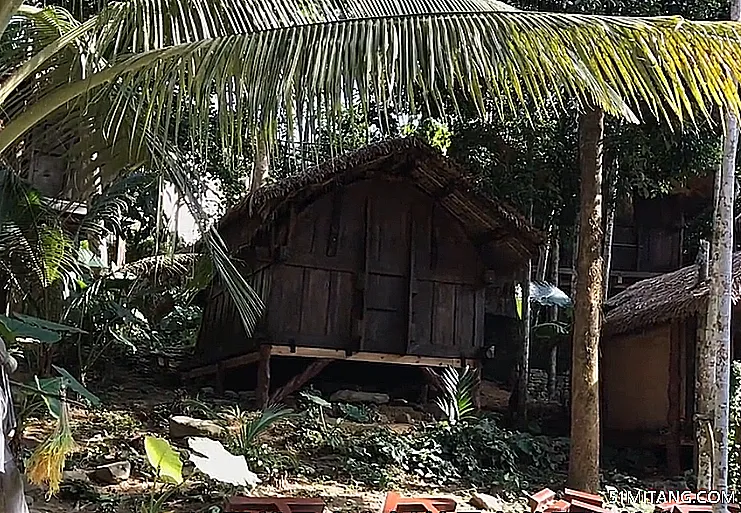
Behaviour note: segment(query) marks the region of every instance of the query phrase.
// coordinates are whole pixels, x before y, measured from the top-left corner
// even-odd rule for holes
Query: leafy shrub
[[[313,458],[337,455],[347,478],[378,487],[395,486],[415,475],[423,483],[451,484],[461,481],[479,486],[496,486],[506,489],[514,489],[532,483],[551,483],[554,473],[565,472],[568,456],[568,441],[506,430],[499,427],[493,418],[453,424],[445,423],[430,425],[401,434],[385,428],[377,428],[351,433],[345,430],[341,436],[330,443],[325,438],[330,434],[323,431],[318,422],[304,422],[293,436],[300,452]]]
[[[371,423],[377,421],[378,415],[376,411],[364,404],[357,405],[353,404],[342,403],[334,405],[336,410],[341,417],[353,422],[360,423]]]
[[[237,431],[230,436],[229,444],[234,453],[243,456],[253,470],[271,477],[288,468],[295,468],[297,464],[295,458],[277,451],[269,444],[262,440],[269,429],[278,422],[290,419],[295,416],[294,411],[279,405],[272,405],[255,415],[241,410],[237,407],[233,408],[224,415],[226,419],[237,424]]]

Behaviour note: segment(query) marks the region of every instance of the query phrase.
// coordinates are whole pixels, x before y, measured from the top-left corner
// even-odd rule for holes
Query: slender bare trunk
[[[600,110],[591,110],[580,116],[580,159],[581,175],[580,228],[577,271],[578,275],[575,299],[575,314],[572,362],[571,438],[568,482],[570,487],[590,492],[598,492],[600,484],[599,475],[600,434],[599,405],[599,342],[601,327],[601,311],[603,292],[602,235],[602,176],[604,113]]]
[[[528,387],[529,375],[530,336],[531,312],[529,288],[530,290],[530,279],[532,268],[532,261],[528,259],[526,267],[524,279],[522,281],[522,310],[523,340],[520,355],[517,397],[516,413],[517,423],[521,428],[525,428],[527,424]]]
[[[696,466],[697,488],[701,490],[709,490],[712,485],[712,464],[714,448],[712,442],[712,428],[713,420],[711,415],[713,400],[713,384],[715,373],[715,354],[712,350],[708,336],[707,324],[708,319],[707,315],[700,315],[698,321],[698,336],[695,369],[696,382],[695,387],[695,433],[697,457]],[[710,255],[709,243],[701,240],[698,258],[699,268],[698,285],[707,282],[709,277]]]
[[[555,210],[553,210],[549,217],[547,229],[546,245],[542,249],[539,255],[538,264],[536,271],[536,281],[545,282],[547,270],[553,245],[555,224],[554,223]]]
[[[603,299],[607,300],[609,294],[612,253],[614,226],[617,208],[617,189],[618,175],[617,158],[611,159],[608,171],[608,196],[606,204],[605,234],[604,238],[603,259],[604,268],[603,273],[604,284],[603,293]]]
[[[717,196],[713,227],[713,239],[707,319],[707,331],[708,345],[715,354],[714,427],[715,446],[712,485],[714,489],[724,491],[728,489],[728,464],[731,338],[732,276],[735,182],[735,170],[738,136],[738,120],[731,112],[725,114],[723,157],[720,170],[720,187],[716,192]],[[741,0],[734,0],[731,6],[731,20],[739,21],[741,10]],[[725,496],[721,493],[721,502],[713,505],[714,513],[727,512],[727,504],[724,500]]]
[[[270,167],[269,152],[265,139],[260,135],[257,140],[252,174],[251,179],[250,190],[253,191],[260,187],[264,183],[268,176]]]
[[[553,401],[556,397],[557,371],[558,351],[558,344],[553,344],[550,350],[550,354],[548,372],[548,398]],[[551,273],[550,280],[554,285],[559,286],[559,268],[560,260],[559,235],[558,231],[554,230],[553,242],[551,250]],[[552,306],[549,312],[549,322],[555,322],[558,320],[558,307]]]

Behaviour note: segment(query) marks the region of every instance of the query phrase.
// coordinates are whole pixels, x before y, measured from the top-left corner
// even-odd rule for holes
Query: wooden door
[[[392,184],[377,183],[371,187],[365,203],[366,230],[365,249],[364,289],[363,336],[361,340],[361,349],[386,353],[402,354],[406,353],[409,311],[409,270],[411,203],[407,187],[396,187]]]

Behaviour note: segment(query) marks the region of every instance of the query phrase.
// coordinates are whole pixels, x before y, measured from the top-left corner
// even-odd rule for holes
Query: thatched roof
[[[637,282],[622,292],[609,299],[605,305],[606,314],[603,329],[603,334],[611,336],[640,331],[648,328],[691,317],[705,309],[708,297],[708,282],[699,282],[699,265],[695,264],[672,272]],[[741,251],[733,254],[733,280],[732,299],[735,305],[741,295]]]
[[[218,228],[231,248],[246,246],[257,233],[295,207],[299,210],[328,192],[364,179],[379,178],[408,181],[426,193],[435,196],[440,205],[461,222],[473,240],[492,241],[505,245],[522,255],[534,253],[543,240],[542,234],[514,209],[481,193],[476,189],[473,177],[451,160],[421,140],[413,137],[408,137],[377,143],[338,157],[274,183],[267,184],[251,193],[237,206],[228,212],[219,223]]]

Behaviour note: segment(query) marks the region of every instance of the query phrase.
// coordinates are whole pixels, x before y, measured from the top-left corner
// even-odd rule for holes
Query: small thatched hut
[[[682,447],[694,447],[693,421],[695,377],[695,351],[708,298],[708,281],[701,279],[700,264],[695,264],[672,272],[638,282],[606,302],[601,352],[603,416],[604,439],[614,443],[631,443],[651,445],[666,444],[669,468],[676,473],[682,468]],[[733,257],[733,300],[735,306],[741,291],[741,251]],[[739,317],[734,306],[734,354],[739,355]]]
[[[215,281],[208,296],[198,342],[198,368],[191,369],[191,377],[258,362],[258,398],[268,400],[269,356],[296,356],[315,359],[306,371],[287,384],[295,389],[333,360],[345,359],[426,366],[476,364],[484,352],[486,293],[493,285],[511,291],[514,283],[523,278],[526,262],[536,251],[542,237],[521,215],[506,205],[477,192],[470,175],[440,153],[416,138],[404,138],[369,146],[255,191],[220,221],[218,228],[232,253],[245,264],[245,274],[266,303],[266,313],[254,337],[246,338],[235,307],[222,286]],[[284,397],[288,391],[284,389],[274,392],[272,399]]]

